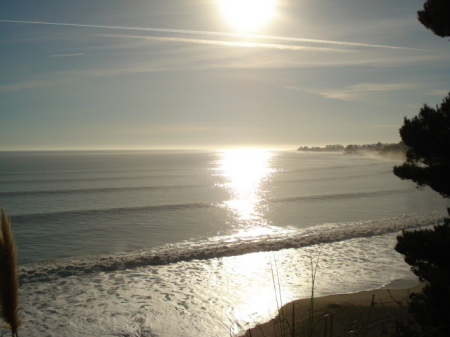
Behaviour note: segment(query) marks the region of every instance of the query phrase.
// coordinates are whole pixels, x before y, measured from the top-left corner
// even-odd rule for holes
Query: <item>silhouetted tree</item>
[[[430,229],[405,232],[397,238],[396,250],[405,256],[405,260],[420,280],[428,282],[421,292],[410,294],[409,311],[415,318],[421,329],[419,333],[400,327],[399,336],[415,336],[419,335],[434,336],[450,336],[450,218],[445,218],[443,224]],[[407,161],[402,165],[394,168],[394,174],[403,179],[408,179],[413,181],[420,187],[428,186],[439,193],[445,198],[450,198],[450,93],[443,101],[441,105],[433,109],[425,104],[417,116],[411,119],[405,118],[404,124],[400,130],[401,137],[405,144],[410,147],[407,153]],[[424,10],[418,12],[418,19],[425,26],[441,37],[450,36],[450,0],[427,0],[424,6]],[[450,208],[446,209],[450,216]]]
[[[427,282],[421,293],[412,293],[409,298],[409,312],[412,314],[422,330],[418,335],[437,336],[450,336],[450,327],[449,323],[450,313],[450,219],[446,218],[443,225],[436,226],[432,229],[419,230],[410,232],[403,232],[403,234],[397,237],[398,242],[395,248],[397,251],[405,256],[405,261],[410,265],[412,270],[419,278],[423,282]],[[410,331],[402,335],[411,336],[415,334]],[[404,326],[402,331],[405,332]]]
[[[421,333],[430,336],[450,336],[450,218],[446,218],[443,225],[435,226],[433,231],[429,229],[410,232],[405,232],[397,238],[396,250],[405,256],[405,260],[420,280],[428,282],[421,293],[414,293],[410,295],[409,310],[422,329]],[[406,162],[402,165],[394,168],[394,174],[403,179],[408,179],[413,181],[420,187],[428,186],[439,193],[445,198],[450,198],[450,93],[440,105],[434,109],[424,105],[419,114],[411,119],[405,118],[400,134],[403,141],[409,148]],[[410,331],[406,336],[413,336]],[[450,216],[450,208],[448,210]]]
[[[433,231],[429,229],[410,232],[405,232],[397,238],[396,250],[405,256],[405,260],[421,281],[427,282],[421,293],[413,293],[410,297],[409,309],[422,329],[421,333],[425,333],[429,336],[450,336],[450,219],[446,218],[443,225],[435,226]],[[419,114],[411,119],[405,118],[404,124],[399,131],[404,144],[410,147],[406,154],[407,160],[403,165],[395,167],[394,172],[399,178],[412,180],[420,187],[428,186],[446,198],[450,198],[450,93],[436,109],[424,105]],[[450,207],[448,211],[450,215]]]
[[[407,161],[402,165],[394,168],[394,174],[403,179],[408,179],[414,181],[420,187],[428,186],[439,193],[444,197],[450,198],[450,94],[444,100],[441,105],[433,109],[425,104],[418,115],[411,119],[405,118],[404,123],[400,130],[400,134],[403,141],[410,148],[407,152]]]
[[[422,11],[418,11],[418,19],[424,26],[433,31],[433,33],[441,37],[450,36],[450,0],[427,0]]]

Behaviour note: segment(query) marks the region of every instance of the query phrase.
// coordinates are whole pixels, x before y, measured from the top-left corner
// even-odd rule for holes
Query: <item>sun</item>
[[[221,8],[223,14],[233,27],[242,31],[252,31],[262,27],[263,25],[267,24],[274,15],[275,11],[275,6],[276,0],[217,0]]]

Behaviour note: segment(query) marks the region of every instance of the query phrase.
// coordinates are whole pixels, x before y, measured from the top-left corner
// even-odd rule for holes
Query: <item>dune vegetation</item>
[[[18,337],[18,330],[20,326],[19,307],[19,287],[17,267],[17,263],[16,248],[13,233],[11,229],[11,224],[4,207],[2,207],[1,214],[0,253],[0,314],[7,326],[11,331],[13,337]]]

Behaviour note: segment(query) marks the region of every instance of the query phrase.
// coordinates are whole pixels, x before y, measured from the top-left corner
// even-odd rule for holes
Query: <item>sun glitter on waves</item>
[[[264,191],[261,190],[261,185],[273,172],[271,165],[271,160],[273,156],[273,152],[265,150],[251,149],[237,149],[233,150],[223,150],[218,161],[220,174],[227,182],[222,186],[230,192],[231,199],[224,203],[229,208],[236,214],[241,221],[246,222],[260,222],[261,218],[257,209],[259,204],[263,198]]]
[[[276,0],[217,0],[223,14],[233,27],[241,31],[251,31],[259,28],[268,23],[275,13],[275,8]]]

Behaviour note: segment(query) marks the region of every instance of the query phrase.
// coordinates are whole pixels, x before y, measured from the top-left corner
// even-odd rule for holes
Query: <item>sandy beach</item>
[[[373,290],[354,293],[333,295],[315,298],[314,303],[313,324],[309,326],[309,309],[311,305],[311,299],[300,299],[284,305],[280,310],[278,316],[266,323],[257,326],[247,331],[243,337],[311,336],[389,336],[395,328],[395,322],[399,320],[406,322],[410,319],[406,305],[406,301],[410,293],[420,291],[424,284],[403,280],[398,280],[382,288]],[[307,331],[312,330],[312,335]]]

